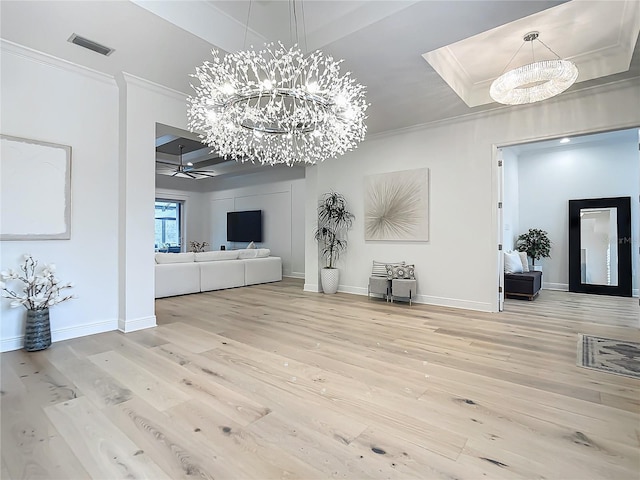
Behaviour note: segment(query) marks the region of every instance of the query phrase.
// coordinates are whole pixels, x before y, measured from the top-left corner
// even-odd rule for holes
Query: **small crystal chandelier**
[[[193,87],[196,94],[188,99],[189,129],[200,134],[201,139],[221,156],[243,162],[248,161],[271,165],[284,164],[291,166],[296,163],[314,164],[327,158],[341,155],[357,146],[366,134],[365,113],[368,106],[365,100],[365,88],[352,79],[349,72],[341,76],[339,62],[317,51],[307,56],[296,46],[287,49],[280,43],[266,45],[263,50],[246,50],[220,57],[217,50],[212,51],[213,59],[196,68],[194,76],[201,84]]]
[[[531,42],[533,56],[533,44],[536,39],[557,57],[556,59],[535,62],[528,64],[502,74],[492,84],[490,88],[490,96],[497,102],[509,105],[515,105],[533,103],[553,97],[563,92],[576,82],[578,75],[578,70],[574,63],[562,59],[543,42],[539,38],[539,32],[535,31],[526,34],[523,38],[523,43],[514,55],[505,70],[526,42]]]

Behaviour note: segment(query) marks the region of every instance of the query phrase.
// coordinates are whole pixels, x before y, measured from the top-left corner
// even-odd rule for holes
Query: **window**
[[[156,251],[165,252],[180,252],[182,249],[182,218],[183,202],[157,199],[155,202],[155,247]]]

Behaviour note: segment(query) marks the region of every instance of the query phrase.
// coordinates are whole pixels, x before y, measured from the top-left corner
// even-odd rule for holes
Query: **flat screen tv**
[[[232,242],[262,242],[262,210],[247,211],[227,212],[227,241]]]

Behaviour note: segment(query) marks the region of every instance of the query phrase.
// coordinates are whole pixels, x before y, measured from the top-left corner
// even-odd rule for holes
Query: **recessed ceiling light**
[[[70,42],[77,45],[88,49],[98,53],[105,56],[108,56],[115,51],[114,49],[100,44],[84,37],[78,35],[74,33],[68,40]]]
[[[561,144],[565,144],[570,142],[571,141],[570,138],[564,137],[566,138],[562,138],[560,141]]]

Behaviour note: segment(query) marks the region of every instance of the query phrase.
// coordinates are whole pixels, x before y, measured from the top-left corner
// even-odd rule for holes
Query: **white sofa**
[[[155,260],[155,298],[160,298],[236,287],[278,281],[282,280],[282,263],[280,257],[270,256],[270,249],[255,249],[231,250],[193,253],[156,253]]]

